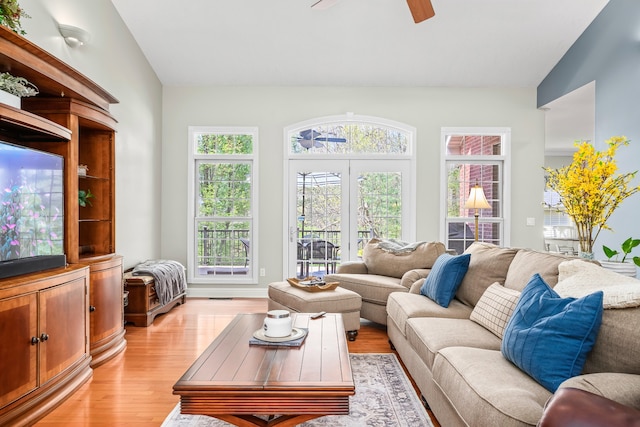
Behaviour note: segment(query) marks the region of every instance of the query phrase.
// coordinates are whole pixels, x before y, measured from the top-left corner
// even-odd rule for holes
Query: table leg
[[[215,417],[240,427],[271,427],[275,426],[282,427],[291,427],[296,426],[306,421],[323,416],[318,414],[288,415],[281,415],[265,420],[259,417],[252,415],[239,415],[227,414],[229,415],[216,414]]]

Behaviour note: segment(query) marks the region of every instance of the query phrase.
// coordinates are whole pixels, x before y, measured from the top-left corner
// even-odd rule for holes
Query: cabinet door
[[[92,308],[90,315],[90,339],[92,354],[95,347],[106,344],[110,337],[122,333],[124,326],[123,297],[123,284],[122,257],[115,256],[112,260],[101,263],[91,264],[91,273],[90,304]]]
[[[3,366],[0,370],[0,408],[33,390],[37,387],[37,373],[36,368],[38,347],[37,342],[32,344],[31,339],[37,336],[37,294],[33,293],[17,297],[0,300],[0,360]]]
[[[85,356],[85,344],[88,337],[88,332],[86,328],[85,316],[87,311],[86,300],[86,280],[81,278],[40,292],[39,300],[40,306],[40,345],[41,349],[40,360],[40,386]]]

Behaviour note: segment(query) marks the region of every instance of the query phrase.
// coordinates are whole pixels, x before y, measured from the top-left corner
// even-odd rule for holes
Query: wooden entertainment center
[[[67,266],[0,280],[0,359],[5,365],[0,372],[0,425],[31,425],[52,410],[91,377],[92,369],[114,357],[126,348],[123,300],[123,260],[115,251],[115,135],[116,121],[109,112],[109,105],[119,101],[98,85],[66,64],[21,36],[0,25],[0,70],[25,78],[37,86],[40,92],[36,97],[22,99],[22,110],[0,103],[0,136],[4,141],[60,155],[64,158],[64,249],[67,259]],[[78,190],[90,190],[95,196],[86,207],[79,207]],[[79,174],[77,165],[88,165],[87,175]]]

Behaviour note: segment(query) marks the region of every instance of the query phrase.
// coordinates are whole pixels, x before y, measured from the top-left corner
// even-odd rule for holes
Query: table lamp
[[[471,189],[469,197],[464,206],[464,208],[469,209],[475,209],[475,241],[478,241],[478,231],[479,213],[479,209],[490,209],[491,207],[486,198],[484,193],[483,188],[476,183]]]

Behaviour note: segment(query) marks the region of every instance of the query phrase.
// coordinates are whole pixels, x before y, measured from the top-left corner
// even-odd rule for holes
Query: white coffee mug
[[[292,332],[292,321],[289,310],[272,310],[267,312],[267,315],[264,321],[263,327],[265,336],[273,338],[280,338],[289,336]]]

